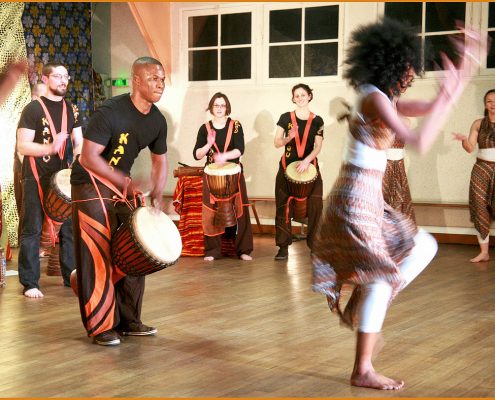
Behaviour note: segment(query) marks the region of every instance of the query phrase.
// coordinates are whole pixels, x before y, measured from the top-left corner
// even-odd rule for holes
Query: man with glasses
[[[70,78],[66,68],[57,62],[44,65],[42,72],[42,81],[47,87],[46,94],[32,101],[24,108],[18,125],[17,136],[17,144],[19,153],[25,156],[22,169],[23,187],[23,211],[18,266],[20,283],[24,286],[23,294],[30,298],[41,298],[44,294],[39,290],[40,268],[39,249],[44,215],[43,198],[47,195],[52,175],[59,171],[68,167],[68,151],[64,151],[68,140],[72,139],[74,154],[79,154],[82,143],[82,132],[78,118],[77,108],[64,98]],[[70,274],[75,267],[74,263],[72,229],[72,222],[69,218],[62,224],[59,235],[60,245],[60,262],[64,286],[70,286]]]

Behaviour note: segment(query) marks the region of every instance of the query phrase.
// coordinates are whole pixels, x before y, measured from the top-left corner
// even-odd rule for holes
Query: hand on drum
[[[300,162],[297,166],[296,170],[298,173],[302,173],[306,171],[308,169],[310,162],[305,159],[301,161]]]
[[[152,212],[157,214],[163,211],[164,206],[164,202],[163,195],[161,192],[157,191],[153,190],[155,191],[152,191],[150,196],[151,198]]]
[[[215,153],[213,157],[215,163],[225,163],[229,160],[228,159],[225,153]]]

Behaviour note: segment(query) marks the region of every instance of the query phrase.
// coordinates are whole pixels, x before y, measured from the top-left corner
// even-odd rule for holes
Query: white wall
[[[169,159],[171,169],[176,167],[178,161],[194,165],[204,164],[194,160],[192,154],[198,129],[209,117],[204,111],[212,94],[218,91],[225,92],[230,98],[233,109],[233,117],[240,120],[244,128],[246,144],[246,152],[242,159],[245,166],[249,197],[273,196],[273,187],[281,150],[273,148],[273,137],[279,114],[292,109],[290,88],[302,79],[298,79],[275,83],[268,83],[260,77],[264,62],[264,51],[254,49],[253,54],[258,58],[255,67],[257,78],[250,84],[192,85],[187,82],[187,66],[184,62],[182,41],[186,39],[181,20],[183,11],[197,7],[224,7],[234,5],[241,7],[251,4],[259,10],[262,16],[267,3],[182,3],[178,2],[171,5],[171,20],[163,22],[171,24],[173,42],[172,55],[172,85],[166,89],[165,94],[158,105],[166,117],[169,125]],[[482,95],[489,89],[495,86],[495,76],[475,77],[449,118],[438,141],[428,155],[421,157],[409,151],[407,163],[413,201],[446,203],[451,202],[467,203],[468,198],[468,185],[470,172],[475,156],[466,154],[458,143],[451,140],[451,131],[467,133],[472,121],[483,114]],[[347,126],[336,123],[336,115],[342,111],[341,99],[352,103],[355,95],[342,81],[333,79],[317,82],[305,80],[314,90],[314,100],[311,104],[312,111],[321,116],[325,122],[325,138],[322,152],[319,157],[324,185],[324,192],[328,192],[339,171]],[[126,74],[134,58],[144,54],[146,48],[126,3],[112,3],[111,47],[112,63],[112,74]],[[376,20],[380,7],[378,3],[350,3],[343,3],[343,38],[346,42],[350,33],[360,24]],[[429,98],[434,95],[437,85],[434,78],[416,80],[406,97],[415,98]],[[146,175],[149,164],[143,160],[144,155],[134,169],[133,174]],[[167,194],[173,193],[176,181],[171,176],[166,189]],[[262,21],[257,21],[254,29],[261,27]],[[255,47],[259,49],[262,45],[258,39]]]

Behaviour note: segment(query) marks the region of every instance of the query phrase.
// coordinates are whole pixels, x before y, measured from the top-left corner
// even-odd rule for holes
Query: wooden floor
[[[305,243],[297,242],[291,248],[288,262],[274,262],[274,239],[270,236],[255,236],[254,262],[225,259],[208,263],[199,258],[183,258],[175,266],[148,277],[143,311],[143,322],[159,327],[157,337],[126,338],[119,347],[109,348],[93,345],[82,329],[76,299],[71,290],[63,287],[60,278],[43,275],[41,283],[46,297],[40,300],[23,298],[16,277],[8,277],[7,287],[0,290],[0,397],[373,397],[495,397],[495,261],[475,266],[466,261],[477,251],[475,246],[441,245],[438,255],[428,269],[399,296],[390,309],[384,328],[385,346],[375,362],[380,372],[405,379],[407,388],[399,392],[384,392],[350,387],[348,382],[353,360],[354,333],[339,326],[337,318],[329,313],[324,298],[310,291],[311,265]]]

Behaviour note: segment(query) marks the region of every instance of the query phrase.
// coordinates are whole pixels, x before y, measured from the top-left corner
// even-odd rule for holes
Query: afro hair
[[[421,46],[419,37],[415,35],[413,31],[396,20],[386,18],[378,22],[360,27],[352,33],[349,47],[345,61],[346,69],[343,76],[351,86],[357,89],[361,84],[372,84],[389,96],[391,90],[394,96],[400,93],[397,84],[411,66],[417,72],[421,71]]]

